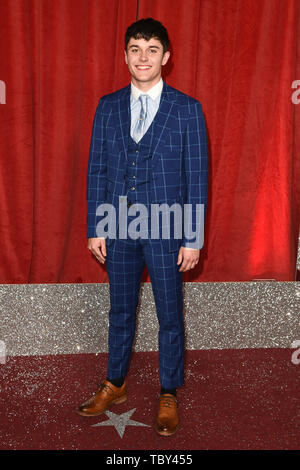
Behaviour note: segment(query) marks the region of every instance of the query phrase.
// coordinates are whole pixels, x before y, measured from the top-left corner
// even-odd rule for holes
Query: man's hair
[[[152,38],[158,39],[161,43],[163,47],[163,53],[167,52],[169,45],[169,39],[167,31],[165,27],[158,21],[152,18],[148,18],[144,19],[141,19],[130,25],[127,29],[125,36],[125,50],[127,50],[127,46],[131,38],[138,39],[144,39],[148,41]]]

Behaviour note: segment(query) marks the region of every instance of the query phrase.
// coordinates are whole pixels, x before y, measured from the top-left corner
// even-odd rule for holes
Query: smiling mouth
[[[139,70],[147,70],[151,68],[151,66],[149,65],[139,65],[135,67]]]

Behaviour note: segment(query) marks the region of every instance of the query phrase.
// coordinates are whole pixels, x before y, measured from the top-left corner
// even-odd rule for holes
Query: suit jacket
[[[150,184],[150,197],[151,203],[184,204],[191,204],[192,210],[191,215],[196,222],[196,204],[203,204],[205,210],[207,202],[208,170],[208,151],[205,120],[203,115],[201,103],[195,99],[175,89],[164,83],[159,108],[153,122],[152,156],[151,154],[152,178]],[[87,203],[88,207],[87,228],[87,238],[98,237],[96,228],[99,218],[96,213],[98,206],[103,203],[110,203],[115,206],[118,221],[119,196],[126,196],[126,186],[125,177],[130,121],[130,96],[131,88],[129,84],[127,87],[102,97],[99,101],[94,119],[89,156],[87,179]],[[184,235],[184,230],[182,240],[165,240],[168,250],[177,250],[181,245],[189,247],[189,241]]]

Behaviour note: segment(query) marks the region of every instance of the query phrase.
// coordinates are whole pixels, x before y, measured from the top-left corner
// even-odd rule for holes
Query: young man
[[[87,182],[88,218],[88,248],[99,261],[106,264],[110,287],[110,303],[108,344],[109,348],[107,376],[97,392],[76,411],[83,416],[97,416],[113,405],[127,400],[125,378],[128,372],[133,339],[135,333],[136,315],[141,277],[146,263],[152,285],[159,324],[159,364],[161,388],[156,427],[158,434],[167,436],[175,433],[179,424],[176,389],[184,384],[184,335],[182,287],[182,273],[196,266],[203,241],[196,235],[196,240],[191,243],[191,237],[184,234],[164,237],[161,232],[156,237],[143,230],[139,237],[128,236],[129,226],[136,214],[134,209],[149,210],[139,224],[145,228],[144,222],[150,222],[150,211],[154,205],[164,205],[180,208],[187,204],[192,209],[183,222],[191,228],[199,207],[205,208],[207,200],[207,178],[208,156],[205,123],[200,102],[167,85],[161,78],[162,68],[170,58],[168,34],[163,24],[151,18],[137,21],[128,28],[125,37],[125,58],[131,77],[131,85],[100,99],[94,119],[90,151]],[[104,203],[114,205],[117,224],[117,234],[109,232],[108,237],[100,230],[99,217],[105,213],[98,208]],[[159,229],[169,228],[171,232],[182,223],[182,219],[175,221],[175,215],[172,221],[158,218]],[[125,208],[127,217],[125,223],[120,214]],[[204,229],[197,219],[196,232]],[[151,217],[151,227],[156,225]]]

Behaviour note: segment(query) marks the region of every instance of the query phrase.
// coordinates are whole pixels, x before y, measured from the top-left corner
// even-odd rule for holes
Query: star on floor
[[[108,411],[104,412],[109,418],[108,420],[92,425],[93,426],[114,426],[118,433],[121,438],[123,438],[126,426],[135,426],[150,427],[149,425],[135,421],[130,419],[133,414],[136,410],[136,408],[135,408],[131,410],[121,414],[122,415],[118,415],[112,412]]]

